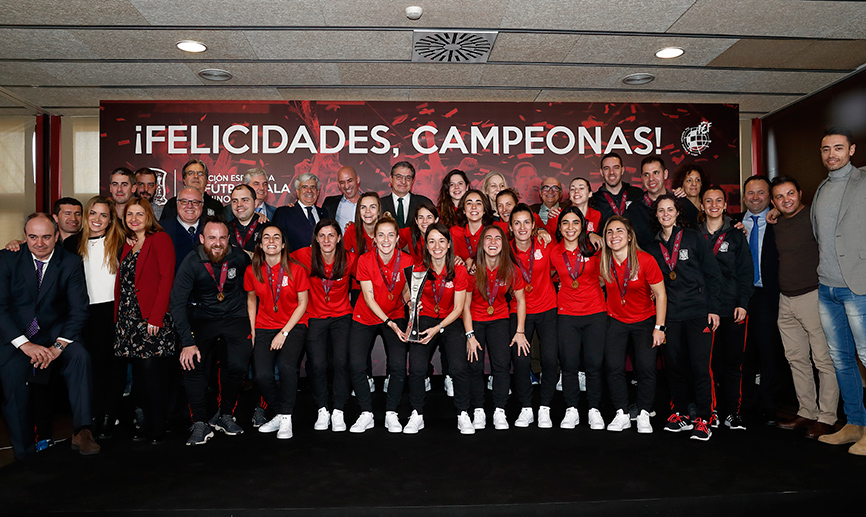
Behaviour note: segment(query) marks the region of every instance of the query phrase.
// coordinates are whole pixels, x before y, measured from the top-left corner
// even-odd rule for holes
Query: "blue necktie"
[[[312,211],[312,207],[305,207],[307,214],[308,221],[311,227],[315,227],[316,222],[313,215]]]
[[[753,283],[756,284],[759,282],[760,278],[759,241],[759,229],[758,225],[759,217],[755,215],[752,215],[753,225],[752,231],[750,232],[749,239],[749,246],[751,251],[754,271],[754,278]]]

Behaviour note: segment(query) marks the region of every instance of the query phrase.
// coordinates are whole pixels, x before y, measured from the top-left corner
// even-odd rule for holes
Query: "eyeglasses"
[[[563,190],[560,187],[556,186],[547,185],[540,188],[541,192],[548,192],[559,191]]]
[[[189,206],[198,207],[202,205],[204,201],[185,199],[179,199],[178,202],[181,206]]]
[[[398,181],[403,182],[413,181],[414,177],[413,175],[392,174],[392,178],[393,178]]]

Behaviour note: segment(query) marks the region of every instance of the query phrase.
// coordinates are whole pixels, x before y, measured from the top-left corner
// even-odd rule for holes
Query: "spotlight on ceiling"
[[[656,51],[655,56],[662,59],[670,59],[679,57],[684,54],[684,49],[677,47],[666,47]]]
[[[413,20],[419,20],[423,13],[422,7],[418,6],[410,6],[405,9],[405,13],[408,19]]]
[[[183,40],[176,43],[177,48],[183,51],[193,53],[200,53],[206,51],[207,47],[204,43],[192,40]]]
[[[233,77],[231,73],[227,71],[219,69],[203,69],[197,74],[202,78],[213,81],[227,81]]]
[[[655,79],[655,75],[648,73],[636,73],[625,76],[622,80],[622,82],[627,85],[642,85],[647,84],[651,82]]]

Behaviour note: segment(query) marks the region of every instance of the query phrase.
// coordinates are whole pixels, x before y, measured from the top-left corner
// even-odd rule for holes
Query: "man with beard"
[[[121,167],[114,170],[110,177],[109,190],[111,198],[115,201],[115,206],[118,217],[122,220],[124,219],[124,213],[126,205],[136,192],[137,186],[135,175],[131,170],[125,167]]]
[[[622,159],[617,153],[613,152],[604,155],[601,160],[600,169],[603,183],[590,200],[592,207],[601,213],[601,219],[600,228],[603,228],[607,220],[614,215],[625,215],[625,211],[631,204],[642,199],[643,193],[640,189],[622,181],[624,171]]]
[[[219,372],[219,415],[215,418],[213,428],[231,436],[240,434],[244,431],[235,421],[233,414],[248,367],[252,348],[246,293],[243,286],[243,277],[250,260],[247,254],[229,244],[229,230],[222,218],[206,217],[202,222],[200,245],[186,256],[177,272],[171,296],[170,310],[183,347],[180,356],[184,385],[188,400],[193,423],[187,445],[202,445],[214,436],[207,418],[206,395],[213,360],[217,355],[224,359]]]
[[[156,219],[159,220],[163,211],[164,205],[157,205],[154,201],[158,187],[156,173],[152,170],[148,168],[140,168],[135,172],[136,182],[136,194],[140,197],[148,200],[151,204]]]
[[[232,245],[251,253],[255,250],[255,246],[259,239],[259,233],[257,229],[259,225],[259,217],[255,210],[256,193],[252,187],[242,183],[234,188],[231,195],[230,207],[233,217],[228,224],[230,241]]]
[[[626,210],[626,216],[633,224],[639,246],[646,251],[652,245],[656,232],[655,226],[656,214],[652,212],[652,205],[658,197],[668,193],[665,186],[669,174],[664,162],[660,157],[650,156],[643,159],[641,163],[641,178],[644,190],[639,201],[635,203],[631,203]],[[691,203],[682,203],[683,211],[682,216],[694,229],[698,229],[698,209]]]
[[[201,193],[203,204],[203,213],[208,216],[218,215],[223,213],[224,207],[218,200],[207,194],[206,189],[208,181],[208,169],[206,163],[201,160],[196,159],[192,159],[184,165],[182,172],[182,179],[184,188],[194,188]],[[178,213],[178,208],[177,203],[179,195],[168,200],[163,208],[163,212],[160,218],[160,223],[166,220],[175,218]]]
[[[354,168],[349,166],[345,166],[338,170],[337,177],[338,183],[341,194],[327,197],[322,204],[322,208],[339,223],[341,230],[345,231],[346,226],[351,222],[354,222],[356,206],[356,204],[361,194],[359,186],[360,180]]]

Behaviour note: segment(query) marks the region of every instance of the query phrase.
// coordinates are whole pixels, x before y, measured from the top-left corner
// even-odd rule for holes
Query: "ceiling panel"
[[[615,2],[608,0],[585,0],[578,2],[571,0],[528,1],[522,0],[511,0],[501,25],[508,28],[528,28],[580,30],[665,32],[695,0],[656,0],[652,2]]]
[[[465,1],[443,0],[429,0],[422,2],[406,2],[355,0],[342,0],[338,2],[321,2],[326,26],[399,26],[417,28],[464,27],[485,28],[496,28],[500,26],[505,11],[510,2],[505,0]],[[417,21],[409,20],[405,15],[405,8],[410,5],[419,5],[423,7],[423,16]]]
[[[15,85],[46,85],[53,84],[57,79],[46,71],[35,65],[30,63],[12,62],[0,62],[0,86]]]
[[[44,59],[48,58],[61,59],[96,58],[101,57],[89,49],[87,45],[77,39],[71,31],[65,30],[38,30],[16,29],[0,29],[0,56],[14,57],[18,59]]]
[[[565,61],[566,57],[577,42],[579,36],[564,34],[503,33],[502,33],[497,36],[488,61],[513,61],[536,62],[560,62]]]
[[[216,87],[203,86],[196,88],[165,88],[147,90],[149,97],[155,100],[231,100],[244,101],[251,100],[274,101],[282,100],[282,97],[276,88],[224,87]]]
[[[761,72],[753,75],[748,81],[744,82],[742,86],[745,91],[790,92],[812,92],[822,88],[847,76],[845,73],[806,73],[784,72]]]
[[[490,102],[496,101],[519,102],[534,102],[541,90],[516,90],[498,89],[494,90],[472,89],[421,89],[410,90],[409,100],[414,101],[467,101]]]
[[[669,36],[654,37],[638,36],[583,35],[578,38],[574,47],[565,59],[566,62],[589,63],[621,63],[681,66],[701,66],[706,65],[734,44],[738,40],[726,38],[688,38]],[[681,57],[674,59],[660,59],[655,56],[656,51],[669,46],[682,48],[686,51]]]
[[[314,0],[297,0],[276,2],[272,0],[245,0],[241,2],[229,0],[187,0],[180,2],[173,0],[131,0],[132,3],[150,24],[157,25],[266,26],[321,26],[324,22],[321,12],[322,2]]]
[[[315,31],[248,31],[244,33],[259,59],[351,59],[407,60],[411,59],[412,31],[341,31],[317,30]]]
[[[502,87],[513,86],[536,87],[540,88],[549,87],[579,88],[602,87],[608,86],[614,82],[620,73],[617,67],[592,67],[529,65],[498,65],[485,67],[481,85]]]
[[[750,2],[739,0],[699,0],[672,25],[669,32],[719,34],[730,34],[838,38],[866,38],[866,5],[862,2],[835,2],[792,0],[763,0]]]
[[[738,66],[778,68],[836,69],[846,70],[854,69],[866,62],[866,41],[862,40],[845,41],[785,40],[763,39],[745,39],[739,41],[708,64],[715,66]]]
[[[152,84],[159,85],[200,84],[198,78],[186,65],[169,63],[123,63],[96,62],[92,63],[41,63],[31,65],[44,71],[55,78],[54,84],[62,85],[93,86],[147,85]]]
[[[93,24],[97,23],[107,25],[140,25],[148,23],[129,0],[29,0],[25,1],[11,0],[1,0],[0,5],[0,12],[2,12],[2,24],[30,24],[35,25],[48,23],[64,25]]]
[[[379,89],[347,87],[349,88],[317,89],[313,88],[282,88],[278,90],[284,100],[341,101],[408,101],[410,90],[385,88]]]
[[[245,59],[253,59],[258,57],[243,32],[237,31],[171,30],[76,30],[70,31],[76,38],[100,57],[107,59],[182,59],[186,60]],[[204,53],[190,53],[179,50],[175,44],[182,40],[194,40],[204,42],[208,48]]]
[[[138,89],[86,88],[8,88],[12,93],[28,99],[40,106],[58,106],[77,107],[98,106],[101,100],[152,100],[148,90]]]
[[[325,85],[340,84],[340,76],[336,64],[321,63],[220,63],[197,63],[188,65],[188,70],[192,71],[195,76],[203,68],[218,68],[227,70],[235,76],[230,80],[225,82],[214,82],[196,77],[200,84],[257,85]]]
[[[350,85],[418,86],[439,85],[472,86],[479,84],[484,67],[468,64],[444,64],[410,63],[384,64],[376,63],[341,63],[337,65],[340,71],[341,84]]]

